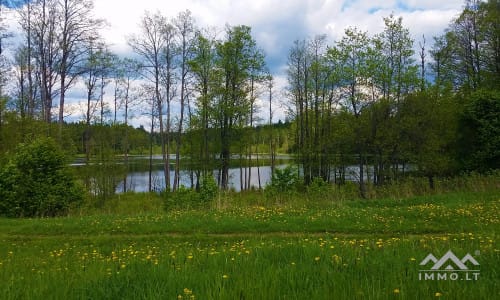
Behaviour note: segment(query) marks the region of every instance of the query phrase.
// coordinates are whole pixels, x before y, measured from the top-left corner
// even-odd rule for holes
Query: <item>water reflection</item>
[[[117,193],[122,193],[124,190],[125,181],[126,183],[126,191],[147,192],[149,188],[149,172],[140,172],[131,172],[127,174],[126,180],[122,180],[119,184],[116,190]],[[271,166],[262,166],[260,167],[250,167],[250,186],[254,188],[259,188],[259,178],[260,180],[260,186],[265,187],[271,180]],[[241,190],[241,178],[247,178],[249,173],[248,168],[244,169],[240,172],[240,168],[229,168],[229,188],[239,191]],[[152,182],[153,190],[160,191],[165,189],[164,175],[163,170],[154,170],[152,173]],[[196,175],[189,171],[180,171],[180,184],[190,188],[193,182],[196,183]],[[174,176],[174,172],[170,171],[171,186],[173,186]],[[214,171],[214,178],[218,178],[218,171]],[[287,165],[281,165],[277,168],[282,168]],[[240,174],[243,173],[243,177]]]

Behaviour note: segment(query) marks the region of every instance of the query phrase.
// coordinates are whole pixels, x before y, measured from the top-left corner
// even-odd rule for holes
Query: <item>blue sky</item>
[[[408,27],[417,45],[423,34],[429,44],[433,37],[441,34],[451,21],[463,8],[464,0],[339,0],[174,0],[94,0],[96,16],[106,19],[109,25],[102,33],[107,42],[112,45],[112,50],[123,56],[130,55],[131,51],[126,43],[126,37],[138,31],[138,23],[145,11],[159,11],[167,17],[175,17],[179,12],[190,9],[199,27],[215,27],[222,35],[224,26],[244,24],[252,27],[252,33],[258,44],[266,54],[266,61],[277,82],[278,88],[284,88],[286,84],[285,71],[288,51],[294,40],[314,37],[319,34],[327,34],[328,45],[340,39],[345,29],[350,26],[355,26],[373,35],[383,30],[383,19],[392,13],[403,18],[403,25]],[[81,92],[75,89],[71,94],[75,103],[79,101]],[[15,6],[20,0],[9,0],[9,6]],[[279,118],[284,118],[283,111],[276,112]],[[15,20],[9,20],[13,24]]]

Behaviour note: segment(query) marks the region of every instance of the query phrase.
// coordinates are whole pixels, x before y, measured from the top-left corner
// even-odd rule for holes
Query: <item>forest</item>
[[[241,190],[252,189],[246,169],[255,164],[255,157],[264,156],[274,173],[278,153],[292,156],[295,171],[305,187],[317,181],[340,186],[346,184],[349,166],[357,166],[356,181],[360,198],[368,198],[367,189],[403,180],[409,176],[424,177],[432,189],[436,178],[459,176],[473,172],[487,173],[500,168],[500,5],[498,0],[466,1],[463,10],[450,24],[442,35],[413,40],[401,17],[390,15],[383,19],[384,31],[373,33],[349,26],[340,39],[332,43],[323,35],[290,42],[286,69],[287,85],[284,90],[277,90],[273,72],[265,63],[265,54],[252,36],[252,28],[245,25],[227,26],[218,33],[214,29],[198,27],[189,10],[169,19],[160,12],[145,12],[139,24],[140,33],[128,36],[127,41],[135,55],[124,58],[112,52],[99,32],[107,22],[94,16],[92,0],[36,0],[27,2],[18,9],[21,43],[10,50],[8,41],[14,36],[0,25],[0,196],[8,197],[16,180],[13,168],[23,169],[23,162],[32,161],[35,165],[54,152],[61,151],[67,165],[79,157],[86,167],[77,173],[81,183],[91,195],[105,198],[115,193],[117,182],[133,155],[149,155],[149,191],[154,190],[152,180],[153,155],[160,155],[165,190],[174,192],[181,189],[180,172],[187,169],[191,172],[192,188],[198,189],[213,170],[218,170],[215,182],[220,190],[229,189],[229,168],[235,160],[242,171]],[[85,105],[79,107],[84,117],[76,121],[71,117],[75,109],[66,100],[76,86],[85,87]],[[131,120],[138,116],[147,117],[150,127],[134,128]],[[272,117],[278,107],[286,109],[287,119],[279,121]],[[104,101],[105,90],[113,90],[113,103]],[[44,148],[38,152],[30,143]],[[55,164],[62,159],[57,157],[50,161]]]

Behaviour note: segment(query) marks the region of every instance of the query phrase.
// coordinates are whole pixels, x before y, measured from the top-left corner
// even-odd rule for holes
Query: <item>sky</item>
[[[372,35],[381,32],[384,26],[383,19],[392,13],[403,18],[403,25],[407,27],[415,41],[415,49],[425,34],[428,50],[432,41],[432,37],[440,35],[449,24],[463,9],[464,0],[294,0],[139,0],[94,0],[96,17],[105,19],[109,25],[101,31],[104,38],[110,44],[113,51],[122,56],[131,56],[131,50],[126,44],[127,36],[138,32],[138,23],[146,11],[154,12],[158,11],[167,17],[174,17],[184,10],[190,10],[199,28],[215,27],[222,35],[225,25],[249,25],[252,29],[252,34],[258,46],[264,50],[267,66],[274,75],[278,89],[284,88],[286,84],[285,70],[288,52],[294,41],[311,38],[319,34],[326,34],[329,46],[340,39],[347,27],[354,26]],[[285,119],[283,109],[277,108],[276,119]],[[21,0],[8,0],[9,6],[14,6]],[[72,102],[77,103],[78,93],[75,89]],[[137,119],[136,124],[146,121]]]

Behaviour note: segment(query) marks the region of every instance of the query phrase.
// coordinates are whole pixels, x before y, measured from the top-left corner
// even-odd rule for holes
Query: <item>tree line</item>
[[[467,1],[464,10],[449,26],[443,35],[435,38],[432,49],[427,49],[425,35],[419,42],[417,55],[409,30],[403,26],[403,20],[392,15],[384,19],[384,31],[373,36],[354,27],[346,29],[342,39],[327,47],[325,36],[317,36],[313,39],[296,41],[288,53],[288,94],[290,111],[295,122],[294,134],[295,148],[307,184],[317,177],[329,182],[344,183],[348,165],[357,164],[360,195],[366,196],[366,184],[380,185],[410,173],[427,177],[432,188],[434,177],[455,174],[465,171],[495,169],[499,167],[499,129],[500,88],[499,1]]]
[[[402,19],[391,15],[384,19],[384,31],[373,35],[353,27],[347,28],[341,39],[328,46],[326,35],[295,41],[288,53],[286,101],[290,124],[287,135],[273,126],[273,109],[277,104],[274,78],[266,66],[264,52],[258,46],[248,25],[226,26],[222,35],[208,28],[200,28],[188,10],[170,19],[159,12],[146,12],[140,20],[138,33],[126,38],[135,55],[129,58],[118,57],[98,32],[107,24],[93,15],[93,0],[36,0],[26,2],[18,11],[23,42],[14,50],[14,58],[9,62],[2,47],[9,35],[4,26],[0,26],[0,154],[13,149],[16,143],[32,139],[36,135],[52,135],[65,149],[76,148],[84,154],[86,163],[121,153],[127,165],[134,130],[129,126],[131,118],[140,114],[149,119],[149,191],[154,189],[152,174],[154,146],[160,147],[165,189],[176,191],[180,186],[180,171],[189,167],[194,187],[199,187],[200,180],[217,169],[217,182],[222,189],[228,189],[230,161],[237,158],[241,166],[241,190],[250,189],[252,160],[263,152],[269,152],[273,171],[279,142],[286,138],[299,166],[298,171],[307,185],[316,178],[343,185],[354,164],[361,197],[366,195],[368,185],[380,185],[413,174],[428,177],[431,187],[435,176],[453,175],[463,171],[484,171],[499,168],[500,44],[498,0],[481,1],[467,0],[462,13],[452,21],[442,36],[434,37],[433,48],[427,49],[427,37],[422,37],[415,52],[416,45]],[[67,95],[78,84],[85,86],[85,101],[77,108],[83,115],[77,130],[65,121],[76,109],[67,105]],[[109,137],[98,128],[120,126],[120,147],[110,147]],[[262,136],[258,99],[265,99],[269,123]],[[105,101],[105,92],[113,90],[112,104]]]

